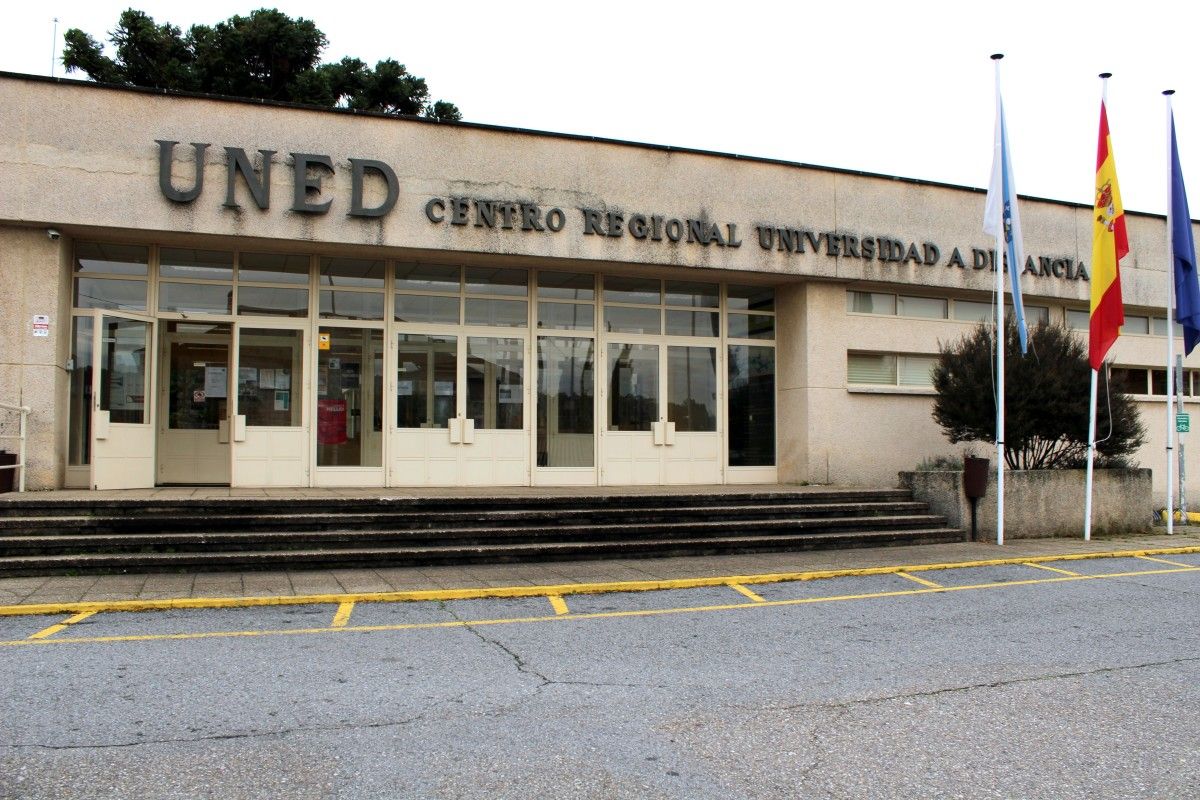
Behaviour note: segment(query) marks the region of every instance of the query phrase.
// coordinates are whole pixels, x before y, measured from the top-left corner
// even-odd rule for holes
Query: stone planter
[[[1086,474],[1084,470],[1038,470],[1034,471],[1007,471],[1005,475],[1005,539],[1051,537],[1083,537]],[[1153,505],[1151,489],[1151,469],[1096,469],[1094,477],[1092,531],[1095,535],[1151,532]],[[899,473],[899,485],[912,491],[915,499],[928,503],[932,512],[945,516],[949,525],[968,530],[970,526],[970,504],[965,495],[962,471],[907,471]],[[983,542],[996,540],[996,475],[992,470],[988,475],[985,494],[978,504],[978,539]]]

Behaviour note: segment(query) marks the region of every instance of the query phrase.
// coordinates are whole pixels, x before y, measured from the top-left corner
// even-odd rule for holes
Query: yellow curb
[[[822,570],[800,572],[693,578],[549,585],[420,590],[385,592],[239,597],[205,597],[150,600],[88,601],[0,606],[0,616],[41,615],[92,612],[128,612],[185,609],[208,609],[379,602],[441,601],[482,599],[538,597],[719,587],[734,584],[763,584],[928,571],[1112,558],[1200,553],[1200,546],[1177,547],[975,560],[956,562]]]

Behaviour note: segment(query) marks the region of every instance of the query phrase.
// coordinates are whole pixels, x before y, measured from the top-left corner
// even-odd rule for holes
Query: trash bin
[[[18,485],[17,469],[0,469],[0,493],[12,492],[15,486]],[[13,466],[18,463],[18,455],[0,449],[0,467]]]

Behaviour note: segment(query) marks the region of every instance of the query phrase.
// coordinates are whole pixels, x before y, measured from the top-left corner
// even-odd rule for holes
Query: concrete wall
[[[1037,471],[1010,471],[1005,474],[1005,535],[1008,539],[1059,536],[1078,537],[1083,535],[1086,473],[1082,470],[1041,470]],[[1150,469],[1095,470],[1094,478],[1092,531],[1094,535],[1151,532],[1153,508]],[[961,471],[906,471],[899,473],[899,486],[912,490],[916,499],[929,503],[934,513],[947,516],[948,524],[970,530],[970,505],[963,492]],[[996,537],[996,478],[994,468],[989,476],[985,497],[977,503],[977,538],[982,541],[994,541]]]
[[[51,488],[60,484],[65,451],[67,373],[65,367],[70,335],[70,303],[66,288],[63,240],[52,241],[43,229],[0,227],[0,267],[4,298],[0,308],[0,402],[30,407],[26,479],[27,489]],[[31,318],[35,315],[50,316],[49,336],[34,337]],[[11,412],[0,411],[6,434],[16,432],[17,416]],[[5,440],[0,447],[15,453],[18,442]]]

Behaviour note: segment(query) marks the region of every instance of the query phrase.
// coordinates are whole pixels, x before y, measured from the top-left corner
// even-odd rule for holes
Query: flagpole
[[[996,232],[995,251],[996,294],[997,406],[996,436],[997,440],[997,545],[1004,545],[1004,450],[1005,428],[1005,358],[1006,332],[1004,314],[1003,264],[1004,258],[1003,233],[1003,225],[999,225]],[[1000,60],[1004,58],[1004,54],[993,54],[990,58],[994,61],[998,112],[1000,112]],[[1001,153],[994,153],[994,159],[1001,159]],[[1002,147],[1002,141],[995,145]]]
[[[1089,406],[1088,441],[1086,476],[1085,500],[1084,541],[1090,541],[1091,535],[1094,465],[1097,407],[1098,369],[1092,369],[1090,380]],[[1098,74],[1102,81],[1102,108],[1106,105],[1107,95],[1107,80],[1111,77],[1111,73],[1106,72]]]
[[[1172,236],[1173,182],[1171,171],[1172,149],[1171,132],[1173,123],[1172,102],[1173,89],[1162,92],[1166,98],[1167,124],[1168,186],[1166,232],[1167,230],[1167,317],[1166,321],[1167,337],[1167,420],[1166,476],[1167,494],[1167,534],[1173,535],[1174,500],[1172,478],[1172,457],[1175,444],[1174,407],[1174,323],[1174,257]]]

